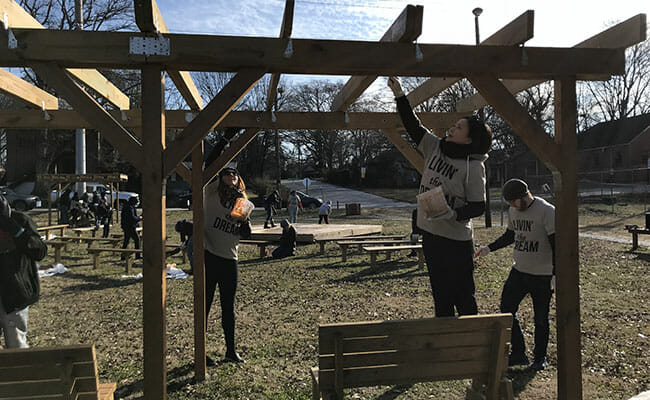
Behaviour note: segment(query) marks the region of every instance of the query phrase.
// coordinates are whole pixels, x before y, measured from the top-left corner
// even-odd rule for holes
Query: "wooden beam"
[[[204,219],[203,184],[203,163],[204,153],[203,140],[192,150],[192,187],[194,188],[192,200],[193,220],[193,278],[194,300],[194,334],[195,340],[194,357],[195,377],[197,381],[204,381],[206,377],[206,312],[205,289],[204,244],[204,229],[205,223]]]
[[[163,152],[165,148],[164,83],[164,71],[159,67],[150,66],[142,70],[143,138],[144,149],[147,155],[143,160],[140,170],[142,174],[142,186],[145,190],[142,197],[144,226],[143,233],[143,305],[144,393],[146,399],[166,399],[166,350],[166,263],[165,254],[166,224],[164,183],[166,175],[162,173],[163,169]]]
[[[32,64],[32,69],[64,98],[90,122],[94,128],[100,130],[106,139],[131,163],[138,168],[142,165],[142,146],[134,136],[120,125],[117,121],[82,88],[72,80],[65,70],[53,64]]]
[[[73,69],[67,71],[74,77],[114,105],[120,109],[129,109],[129,98],[105,78],[102,74],[95,70],[87,70]],[[13,0],[0,0],[0,17],[7,13],[9,25],[12,29],[17,28],[46,29],[41,24],[17,3]]]
[[[336,75],[462,76],[466,73],[491,73],[503,78],[529,79],[534,78],[551,78],[565,74],[575,75],[582,79],[602,79],[612,74],[623,74],[625,69],[624,49],[561,48],[447,45],[437,44],[419,44],[423,57],[421,61],[416,60],[414,44],[404,43],[292,39],[292,56],[285,59],[286,43],[285,39],[174,34],[165,35],[170,44],[170,55],[138,55],[129,53],[130,38],[145,35],[125,32],[87,31],[50,31],[27,29],[14,29],[14,33],[19,44],[18,50],[0,46],[0,67],[13,67],[41,61],[52,61],[67,67],[138,68],[148,64],[162,63],[167,69],[234,72],[246,69],[263,69],[267,72]],[[0,40],[6,40],[6,32],[0,32]],[[490,62],[476,62],[476,60],[490,60]]]
[[[210,181],[213,178],[218,174],[220,170],[236,157],[246,146],[251,141],[255,138],[260,130],[256,128],[248,128],[233,142],[229,146],[223,153],[208,166],[207,166],[203,175],[203,185],[207,185]],[[198,185],[193,187],[199,187]]]
[[[294,129],[312,129],[345,130],[363,129],[367,130],[390,129],[404,129],[401,120],[396,113],[376,112],[349,112],[347,123],[344,112],[276,112],[276,122],[273,122],[269,112],[253,111],[231,111],[222,121],[219,125],[224,128],[232,127],[287,130]],[[83,118],[78,112],[70,110],[49,111],[51,119],[47,121],[43,119],[43,112],[35,110],[0,110],[0,127],[15,129],[72,129],[81,128],[94,129],[95,127]],[[457,120],[466,115],[465,113],[417,113],[424,125],[431,129],[438,130],[446,129],[452,126]],[[166,126],[171,129],[184,129],[188,124],[188,120],[194,118],[198,114],[190,110],[166,110]],[[141,127],[141,110],[136,109],[123,112],[127,120],[122,120],[122,113],[113,111],[108,113],[114,118],[119,121],[122,126],[135,131]]]
[[[380,40],[380,42],[401,42],[406,43],[414,41],[421,34],[422,28],[423,7],[419,6],[407,5]],[[377,75],[369,76],[351,76],[334,99],[331,106],[331,111],[345,111],[356,99],[360,97],[365,90],[377,79]]]
[[[556,146],[551,138],[532,118],[528,113],[507,90],[497,78],[488,76],[468,75],[467,78],[474,87],[488,100],[490,104],[503,118],[512,128],[514,131],[524,142],[540,159],[550,170],[556,170],[559,163],[558,146]]]
[[[424,160],[421,154],[405,139],[401,136],[397,130],[391,129],[382,129],[381,133],[389,139],[397,149],[421,175],[422,174],[424,165]]]
[[[4,69],[0,68],[0,93],[4,94],[14,99],[33,107],[40,109],[43,107],[48,110],[54,110],[58,109],[58,99],[47,92],[18,77]]]
[[[279,37],[285,39],[290,37],[292,30],[294,7],[295,0],[286,0],[281,29]],[[271,110],[277,95],[277,88],[280,77],[280,73],[273,73],[270,78],[266,101],[266,109],[267,111]]]
[[[484,45],[495,45],[499,46],[520,45],[531,39],[534,33],[534,10],[527,10],[519,16],[479,44]],[[461,79],[445,77],[442,78],[430,78],[421,85],[410,92],[407,97],[412,107],[421,104],[430,98],[440,93]]]
[[[192,171],[191,173],[192,170],[183,163],[182,162],[177,165],[177,166],[175,170],[176,173],[184,180],[191,185],[192,181],[192,175],[191,177]]]
[[[567,77],[555,81],[555,138],[561,153],[561,159],[558,167],[559,171],[554,174],[555,205],[556,209],[555,220],[556,260],[557,292],[556,296],[558,373],[558,400],[582,399],[581,348],[580,309],[578,214],[577,162],[578,156],[576,126],[576,82],[574,78]]]
[[[215,128],[232,109],[252,88],[263,75],[264,71],[259,69],[242,71],[233,77],[219,93],[188,125],[173,143],[165,152],[165,165],[164,169],[165,175],[169,174],[192,150],[194,146],[208,134],[211,130]]]
[[[170,33],[161,12],[155,0],[134,0],[134,7],[136,23],[142,32],[149,33],[154,33],[158,32],[163,34]],[[167,72],[170,78],[190,108],[194,110],[199,110],[203,108],[203,101],[197,88],[189,72],[170,69]]]
[[[574,46],[574,48],[625,48],[637,44],[646,40],[646,14],[639,14],[606,30]],[[456,106],[457,111],[471,112],[488,104],[480,94],[476,94],[458,102]],[[547,81],[543,79],[535,79],[533,80],[504,80],[503,83],[510,92],[515,94],[527,89]]]

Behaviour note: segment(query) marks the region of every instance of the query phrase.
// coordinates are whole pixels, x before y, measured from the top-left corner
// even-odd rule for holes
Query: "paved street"
[[[337,200],[342,208],[347,203],[360,203],[362,208],[412,207],[415,207],[415,197],[412,203],[401,202],[367,193],[330,184],[312,180],[309,189],[308,194],[314,197],[318,197],[324,201],[331,200],[334,207],[336,207]],[[307,193],[302,180],[283,180],[282,183],[286,187]]]

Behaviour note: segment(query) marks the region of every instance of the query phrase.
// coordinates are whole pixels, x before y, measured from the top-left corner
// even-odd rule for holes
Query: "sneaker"
[[[509,355],[508,364],[509,367],[518,366],[528,366],[529,364],[529,360],[525,354],[513,354],[515,353]]]
[[[541,371],[545,369],[548,365],[546,358],[541,359],[543,360],[535,360],[532,365],[531,368],[536,371]]]
[[[224,358],[225,361],[227,362],[240,363],[244,363],[245,361],[237,352],[229,353],[227,352]]]
[[[209,367],[213,367],[217,366],[217,363],[210,357],[206,355],[206,366]]]

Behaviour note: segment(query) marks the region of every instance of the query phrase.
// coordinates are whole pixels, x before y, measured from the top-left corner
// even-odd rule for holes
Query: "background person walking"
[[[291,190],[287,200],[287,208],[289,216],[289,223],[297,223],[297,217],[298,209],[303,210],[302,202],[301,201],[295,190]]]

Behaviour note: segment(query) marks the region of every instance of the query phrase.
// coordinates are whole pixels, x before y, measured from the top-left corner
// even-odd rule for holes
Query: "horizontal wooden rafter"
[[[519,45],[524,43],[532,38],[534,33],[534,10],[527,10],[519,16],[479,44],[484,45],[499,45],[503,46],[514,45]],[[460,80],[460,78],[454,78],[444,77],[442,78],[430,78],[421,85],[410,92],[407,96],[410,104],[414,107],[433,97]]]
[[[73,77],[120,109],[129,109],[129,98],[100,73],[96,70],[69,69],[68,71]],[[43,26],[17,3],[13,0],[0,0],[0,19],[6,13],[9,25],[12,29],[21,28],[28,28],[46,30]],[[54,47],[60,47],[60,43]]]
[[[201,140],[222,121],[225,116],[229,113],[258,81],[264,75],[264,70],[258,69],[252,70],[243,70],[236,74],[213,99],[188,125],[179,136],[165,149],[164,160],[164,175],[168,175],[184,158],[188,156],[196,144]]]
[[[625,48],[636,44],[646,40],[646,31],[647,27],[645,14],[639,14],[627,20],[615,25],[608,29],[574,46],[574,48]],[[456,110],[463,111],[469,112],[487,105],[486,100],[479,93],[461,100],[457,103]],[[504,80],[502,84],[512,93],[517,93],[547,81],[536,79],[534,80]]]
[[[91,32],[14,29],[19,49],[12,50],[0,45],[0,67],[13,67],[26,65],[32,62],[49,61],[68,67],[90,67],[139,69],[148,64],[160,64],[167,69],[232,72],[250,68],[262,68],[269,72],[306,74],[345,75],[461,76],[467,73],[488,73],[507,78],[550,78],[562,75],[572,75],[582,79],[602,79],[614,74],[624,74],[625,64],[624,49],[558,48],[528,47],[419,44],[423,57],[421,61],[416,60],[415,44],[303,39],[292,39],[292,57],[285,58],[287,41],[283,39],[172,34],[164,35],[170,42],[170,55],[129,55],[129,39],[144,35],[125,32]],[[0,40],[6,40],[6,33],[0,33]],[[475,60],[489,60],[489,62],[479,62]]]
[[[0,93],[4,94],[28,105],[39,109],[43,107],[47,110],[53,110],[58,109],[58,99],[54,96],[43,90],[9,72],[4,69],[0,68]]]
[[[399,114],[382,112],[347,112],[348,122],[343,112],[275,112],[276,119],[274,123],[269,112],[251,111],[232,111],[219,123],[219,127],[226,128],[233,127],[283,130],[300,129],[350,130],[357,129],[373,130],[382,129],[404,129]],[[86,121],[78,112],[69,110],[49,111],[51,119],[47,121],[42,118],[43,112],[35,110],[0,110],[0,128],[23,129],[74,129],[78,128],[95,129],[93,125]],[[430,113],[426,112],[417,114],[423,125],[435,130],[444,130],[452,126],[457,120],[466,115],[465,113]],[[189,110],[166,110],[166,127],[172,129],[184,129],[188,124],[188,120],[192,120],[197,114]],[[113,118],[119,121],[123,127],[135,130],[141,126],[141,115],[140,110],[136,109],[122,113],[115,111],[109,112]]]
[[[379,42],[401,42],[405,43],[412,42],[420,36],[422,29],[423,6],[419,6],[407,5],[406,7],[381,38]],[[332,111],[345,111],[378,77],[377,75],[370,76],[351,76],[334,99],[331,107]]]

